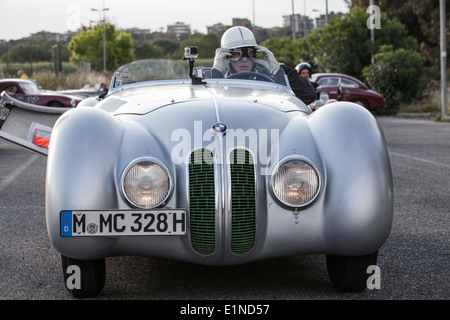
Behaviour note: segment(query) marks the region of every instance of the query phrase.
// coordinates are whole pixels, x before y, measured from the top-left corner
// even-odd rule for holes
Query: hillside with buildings
[[[326,24],[327,20],[331,20],[337,17],[342,18],[345,14],[341,12],[336,13],[332,11],[327,15],[323,14],[314,19],[300,14],[286,15],[282,16],[282,25],[272,29],[286,29],[286,35],[292,35],[292,30],[295,30],[295,35],[299,37],[305,37],[310,33]],[[165,32],[163,27],[156,31],[149,29],[130,28],[117,31],[124,31],[132,35],[132,38],[137,41],[151,41],[158,38],[167,38],[179,41],[187,39],[193,32],[190,25],[183,22],[176,22],[169,24],[165,27]],[[0,57],[10,48],[23,43],[34,44],[42,44],[48,41],[52,41],[62,43],[69,43],[72,37],[77,32],[56,33],[43,30],[32,34],[28,37],[19,39],[6,41],[0,39]],[[256,26],[252,26],[252,22],[246,18],[233,18],[231,24],[227,25],[220,22],[206,27],[208,33],[221,33],[231,26],[244,26],[256,30],[264,28]],[[81,28],[85,30],[94,27],[92,25]],[[261,42],[266,39],[260,39]]]

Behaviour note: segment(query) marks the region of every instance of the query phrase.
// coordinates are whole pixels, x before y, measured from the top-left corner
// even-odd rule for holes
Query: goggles
[[[255,58],[256,56],[256,49],[250,48],[241,48],[239,49],[232,49],[230,58],[233,62],[237,62],[238,61],[242,58],[244,57],[251,58]]]

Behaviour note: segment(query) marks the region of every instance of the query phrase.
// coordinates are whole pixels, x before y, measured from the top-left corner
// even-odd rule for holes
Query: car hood
[[[205,104],[220,108],[226,108],[232,105],[249,103],[256,104],[262,107],[274,108],[282,112],[301,111],[308,114],[312,111],[293,94],[286,90],[280,90],[276,85],[270,84],[259,83],[250,88],[243,85],[249,82],[237,80],[233,81],[210,83],[206,86],[202,85],[193,85],[189,83],[175,83],[171,85],[155,86],[142,86],[120,91],[111,95],[98,104],[98,107],[114,115],[127,114],[135,114],[142,115],[161,108],[165,108],[175,104],[188,104],[194,114],[203,110],[196,110]]]

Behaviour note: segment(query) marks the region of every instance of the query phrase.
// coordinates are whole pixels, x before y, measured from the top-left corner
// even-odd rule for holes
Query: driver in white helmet
[[[242,72],[250,72],[269,73],[276,78],[284,77],[284,73],[286,73],[292,89],[298,98],[302,100],[305,104],[309,104],[316,99],[316,93],[309,81],[299,76],[297,71],[285,65],[280,65],[275,58],[272,52],[265,47],[258,45],[252,31],[244,27],[239,26],[228,29],[223,35],[221,39],[221,47],[216,50],[213,67],[213,77],[226,77],[231,74]],[[262,64],[253,61],[257,53],[262,53],[265,60],[261,60]]]

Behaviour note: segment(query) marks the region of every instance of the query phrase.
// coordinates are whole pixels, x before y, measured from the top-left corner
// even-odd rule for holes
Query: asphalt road
[[[379,300],[450,300],[450,124],[390,117],[379,117],[379,122],[385,134],[389,149],[394,179],[394,219],[391,235],[379,254],[378,264],[380,268],[381,289],[367,289],[361,293],[342,293],[335,290],[328,279],[324,255],[311,255],[276,259],[232,267],[207,267],[180,262],[139,257],[115,257],[106,259],[107,276],[105,288],[96,300],[138,299],[161,300],[191,300],[191,304],[204,300]],[[0,145],[0,300],[70,300],[74,298],[64,289],[60,257],[49,241],[46,229],[44,208],[45,198],[44,194],[46,158],[2,141]]]

